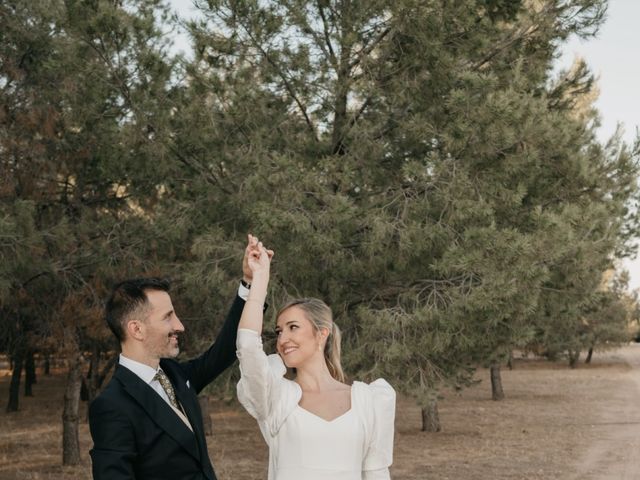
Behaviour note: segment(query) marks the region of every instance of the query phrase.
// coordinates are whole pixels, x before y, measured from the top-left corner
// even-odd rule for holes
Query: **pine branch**
[[[226,188],[220,178],[208,168],[196,160],[192,161],[185,155],[174,145],[170,145],[170,150],[178,159],[182,163],[197,173],[198,173],[209,183],[215,186],[225,193],[230,195],[234,192]],[[232,182],[228,181],[228,183],[234,184]]]
[[[331,42],[327,19],[324,10],[324,8],[321,4],[321,0],[318,0],[316,4],[322,21],[323,27],[324,39],[326,46],[328,50],[328,57],[330,60],[333,67],[337,69],[338,67],[338,63],[333,46]]]
[[[287,91],[298,107],[304,118],[310,132],[317,143],[319,140],[317,136],[316,129],[310,117],[304,104],[298,96],[292,84],[278,64],[275,62],[260,42],[258,42],[248,26],[241,22],[240,22],[245,32],[251,41],[253,46],[259,50],[262,55],[275,70],[282,81]]]
[[[350,71],[357,66],[374,50],[391,31],[391,27],[387,27],[379,34],[377,38],[373,40],[370,44],[364,47],[357,53],[357,57],[348,64],[348,70]]]

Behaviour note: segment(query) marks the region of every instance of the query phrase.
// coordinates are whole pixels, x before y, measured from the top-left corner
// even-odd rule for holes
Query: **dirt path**
[[[396,444],[392,478],[403,480],[607,480],[640,479],[640,345],[633,344],[605,353],[597,353],[589,366],[582,363],[575,369],[569,369],[565,362],[552,363],[537,359],[516,359],[514,371],[504,369],[502,373],[506,399],[500,402],[491,401],[488,371],[478,371],[479,385],[459,392],[447,392],[439,403],[443,431],[437,434],[424,434],[417,429],[419,411],[408,399],[401,399],[398,405]]]
[[[611,362],[623,361],[631,367],[627,372],[619,374],[620,388],[611,391],[608,400],[601,407],[596,419],[591,426],[594,431],[593,442],[576,464],[576,479],[611,480],[635,480],[640,478],[640,345],[630,345],[614,352],[608,356]]]

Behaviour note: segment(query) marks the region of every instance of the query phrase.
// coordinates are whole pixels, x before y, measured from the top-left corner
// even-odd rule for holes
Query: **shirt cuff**
[[[250,290],[244,286],[245,285],[240,284],[238,290],[238,296],[244,300],[246,301],[248,298]]]

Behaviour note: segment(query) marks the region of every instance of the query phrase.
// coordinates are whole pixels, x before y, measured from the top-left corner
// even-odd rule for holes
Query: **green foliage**
[[[188,69],[200,94],[209,93],[207,136],[191,132],[182,152],[201,144],[200,152],[217,151],[222,156],[212,162],[196,151],[190,158],[214,189],[228,189],[215,199],[218,213],[229,200],[238,207],[236,221],[212,222],[258,232],[277,251],[275,302],[288,295],[317,295],[329,301],[346,333],[346,363],[366,377],[381,374],[393,379],[397,387],[424,402],[443,382],[461,384],[474,364],[499,362],[533,339],[545,315],[562,325],[581,316],[578,295],[592,296],[614,256],[626,249],[635,220],[627,208],[636,195],[637,158],[624,151],[603,150],[593,137],[593,114],[577,116],[575,106],[593,84],[586,69],[557,80],[548,77],[557,43],[571,33],[589,36],[602,20],[605,2],[569,1],[554,9],[517,2],[319,2],[196,2],[204,18],[191,24],[197,58]],[[583,287],[562,299],[573,308],[567,318],[559,306],[550,307],[551,291],[566,291],[566,282]]]
[[[159,262],[135,244],[142,243],[150,228],[151,208],[158,202],[158,178],[167,173],[159,160],[166,149],[154,141],[151,122],[160,130],[161,120],[170,114],[158,107],[168,94],[172,63],[163,59],[161,33],[155,26],[155,15],[161,11],[157,1],[137,2],[135,14],[111,2],[66,2],[52,0],[32,2],[5,2],[1,4],[2,40],[0,76],[3,86],[0,118],[2,162],[0,209],[7,240],[2,246],[3,265],[1,274],[3,319],[17,326],[17,336],[36,331],[33,349],[52,344],[48,339],[55,336],[57,345],[65,349],[69,331],[75,337],[102,341],[110,337],[103,326],[100,309],[109,283],[129,270],[139,271]]]
[[[607,6],[603,0],[569,0],[548,8],[535,2],[477,1],[444,2],[426,1],[195,1],[201,16],[189,23],[194,59],[173,59],[159,24],[170,28],[171,17],[162,2],[49,1],[2,4],[0,55],[0,144],[3,173],[0,182],[0,299],[8,317],[41,318],[30,327],[53,336],[51,322],[83,331],[83,338],[107,341],[97,309],[111,283],[125,276],[166,273],[177,280],[173,299],[187,327],[187,349],[194,353],[210,342],[236,287],[246,232],[255,233],[276,251],[269,317],[288,296],[320,296],[332,306],[344,335],[344,359],[351,376],[368,379],[381,374],[424,406],[444,384],[465,386],[476,365],[502,362],[513,349],[536,343],[564,352],[616,341],[631,308],[620,289],[602,290],[602,278],[617,258],[633,253],[630,241],[637,232],[638,156],[615,138],[605,146],[595,140],[596,113],[588,102],[594,79],[584,64],[553,79],[550,72],[558,44],[570,34],[593,35]],[[27,313],[27,305],[38,305],[38,313]]]

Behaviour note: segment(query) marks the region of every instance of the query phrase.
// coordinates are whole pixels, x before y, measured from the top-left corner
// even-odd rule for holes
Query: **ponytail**
[[[345,382],[345,376],[341,364],[341,334],[340,330],[336,324],[332,321],[332,327],[326,342],[324,352],[325,361],[333,378],[343,383]]]

